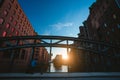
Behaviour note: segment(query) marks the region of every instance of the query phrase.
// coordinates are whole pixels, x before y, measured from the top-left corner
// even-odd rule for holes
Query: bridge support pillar
[[[52,47],[51,45],[50,48],[50,61],[51,63],[51,58],[52,52]],[[49,73],[51,68],[51,64],[50,62],[49,64]],[[52,45],[52,39],[50,39],[50,44]]]

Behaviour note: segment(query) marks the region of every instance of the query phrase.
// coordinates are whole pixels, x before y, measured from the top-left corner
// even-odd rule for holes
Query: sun
[[[63,54],[62,57],[62,59],[67,60],[68,60],[68,55],[67,54]]]

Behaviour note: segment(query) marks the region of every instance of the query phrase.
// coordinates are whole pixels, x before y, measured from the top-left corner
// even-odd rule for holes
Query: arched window
[[[14,21],[14,25],[16,26],[17,25],[17,21]]]
[[[15,28],[12,28],[12,32],[14,32]]]
[[[4,16],[7,16],[8,13],[5,9],[4,12]]]
[[[18,31],[16,31],[16,36],[18,36]]]
[[[13,19],[12,15],[10,18],[10,21],[14,20]]]
[[[2,34],[3,37],[6,37],[7,33],[5,30]]]
[[[10,24],[8,22],[6,25],[6,28],[9,28],[10,26]]]
[[[0,24],[3,24],[4,20],[3,18],[0,18]]]

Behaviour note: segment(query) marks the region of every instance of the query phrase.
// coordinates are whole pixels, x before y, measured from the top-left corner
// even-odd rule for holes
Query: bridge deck
[[[57,80],[81,80],[79,79],[87,80],[91,79],[92,80],[103,80],[101,79],[106,80],[120,80],[120,72],[110,72],[102,73],[94,72],[90,72],[88,73],[45,73],[41,75],[40,73],[27,74],[25,73],[4,73],[0,74],[0,80],[9,80],[7,79],[12,80],[22,80],[20,79],[25,80],[54,80],[52,79]]]

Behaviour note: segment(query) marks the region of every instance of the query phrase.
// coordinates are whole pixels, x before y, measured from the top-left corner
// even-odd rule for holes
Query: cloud
[[[73,26],[73,23],[71,22],[67,22],[69,23],[58,23],[51,25],[50,26],[57,29],[57,30],[61,30],[62,28],[69,27]]]

